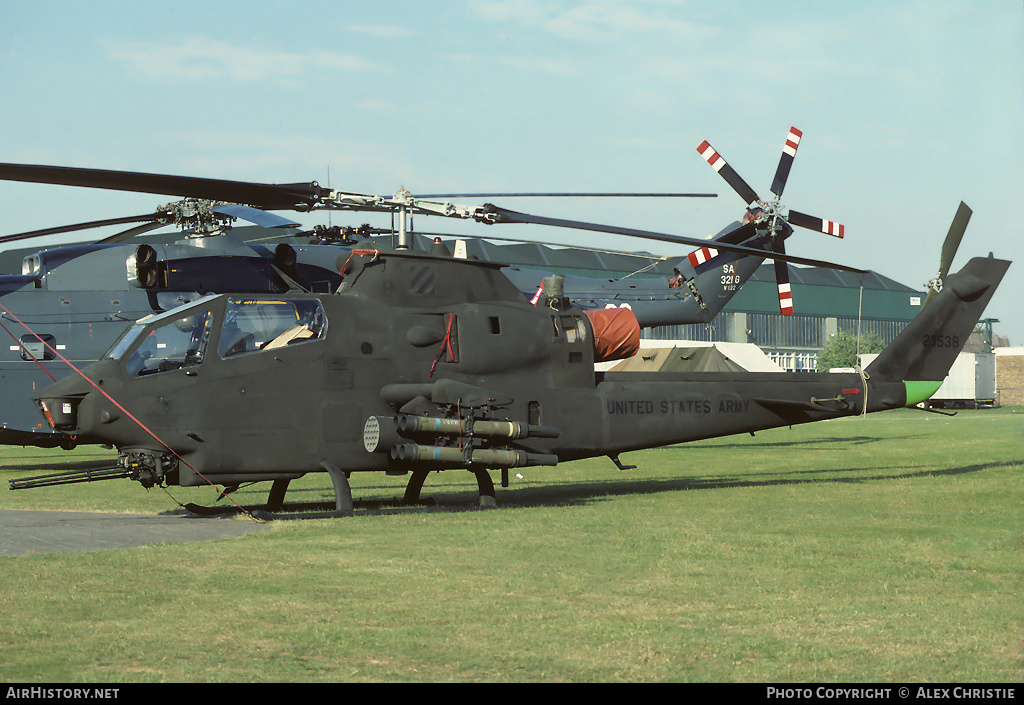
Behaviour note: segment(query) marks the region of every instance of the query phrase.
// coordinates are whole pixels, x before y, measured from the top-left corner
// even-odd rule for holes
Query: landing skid
[[[278,480],[274,481],[268,501],[266,510],[254,509],[251,513],[255,518],[264,519],[323,518],[336,518],[354,516],[354,504],[352,499],[351,490],[346,472],[325,461],[320,465],[331,477],[335,493],[335,504],[333,512],[294,514],[273,514],[283,506],[283,499],[286,492],[289,480]]]
[[[496,500],[494,486],[487,469],[474,469],[469,471],[475,475],[477,480],[479,496],[478,503],[480,507],[496,507]],[[413,504],[418,503],[423,484],[430,471],[426,470],[414,470],[411,475],[402,503],[407,504]]]
[[[329,502],[283,503],[290,480],[274,480],[266,504],[243,506],[238,505],[206,506],[190,503],[183,506],[186,510],[199,516],[211,516],[246,513],[263,520],[334,518],[353,516],[356,507],[371,510],[387,507],[434,506],[433,498],[419,499],[422,486],[430,471],[424,470],[413,471],[403,498],[395,501],[353,501],[347,475],[339,469],[324,463],[323,467],[331,476],[335,492],[335,500],[333,504]],[[496,501],[494,485],[487,469],[472,469],[477,481],[479,494],[478,507],[495,507]]]
[[[235,514],[248,513],[258,518],[266,519],[313,518],[332,518],[338,516],[333,510],[336,506],[334,502],[326,501],[324,502],[305,502],[283,503],[272,509],[268,504],[238,506],[234,505],[208,506],[190,503],[183,506],[190,512],[199,516],[223,516]],[[398,508],[412,506],[434,506],[434,501],[431,497],[411,503],[400,500],[357,500],[353,502],[354,509],[366,510],[370,511],[387,508]]]

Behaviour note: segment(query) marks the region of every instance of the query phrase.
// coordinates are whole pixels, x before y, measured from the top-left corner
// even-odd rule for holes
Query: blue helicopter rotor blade
[[[213,210],[218,213],[245,220],[259,226],[267,228],[285,228],[298,227],[300,224],[284,217],[252,207],[241,205],[228,204],[215,206]]]

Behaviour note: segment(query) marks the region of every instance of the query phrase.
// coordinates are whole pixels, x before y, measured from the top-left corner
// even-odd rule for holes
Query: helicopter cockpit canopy
[[[237,355],[322,339],[326,333],[327,323],[322,304],[315,298],[261,298],[207,295],[190,304],[136,322],[117,340],[104,357],[120,361],[124,359],[128,374],[137,377],[200,365],[204,360],[214,331],[220,330],[217,347],[220,358],[226,359]]]
[[[224,358],[259,350],[267,350],[301,342],[323,338],[326,332],[326,318],[321,304],[316,298],[272,300],[230,297],[227,302],[219,346],[219,355]]]
[[[126,366],[131,376],[142,376],[195,365],[202,362],[212,329],[211,314],[208,303],[217,296],[209,295],[199,299],[190,306],[174,309],[155,316],[144,318],[134,324],[117,340],[104,357],[120,360],[130,351]],[[135,345],[141,339],[141,344]]]

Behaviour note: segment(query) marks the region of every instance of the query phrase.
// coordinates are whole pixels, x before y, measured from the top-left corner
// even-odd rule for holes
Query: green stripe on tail
[[[910,407],[927,400],[938,391],[943,382],[925,381],[904,381],[907,400],[905,406]]]

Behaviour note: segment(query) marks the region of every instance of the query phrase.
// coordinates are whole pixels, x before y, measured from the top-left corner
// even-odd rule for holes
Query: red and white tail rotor
[[[791,210],[784,216],[780,203],[796,153],[803,135],[802,131],[795,127],[790,127],[771,188],[774,199],[770,202],[761,200],[756,193],[706,140],[696,149],[702,157],[715,169],[746,203],[747,211],[743,222],[755,222],[765,224],[773,239],[772,253],[784,254],[783,240],[792,232],[791,226],[801,227],[840,238],[844,238],[845,228],[841,224]],[[787,263],[776,259],[775,268],[779,292],[781,315],[791,315],[794,311]],[[707,262],[709,252],[714,252],[709,248],[703,248],[689,255],[690,264]]]

